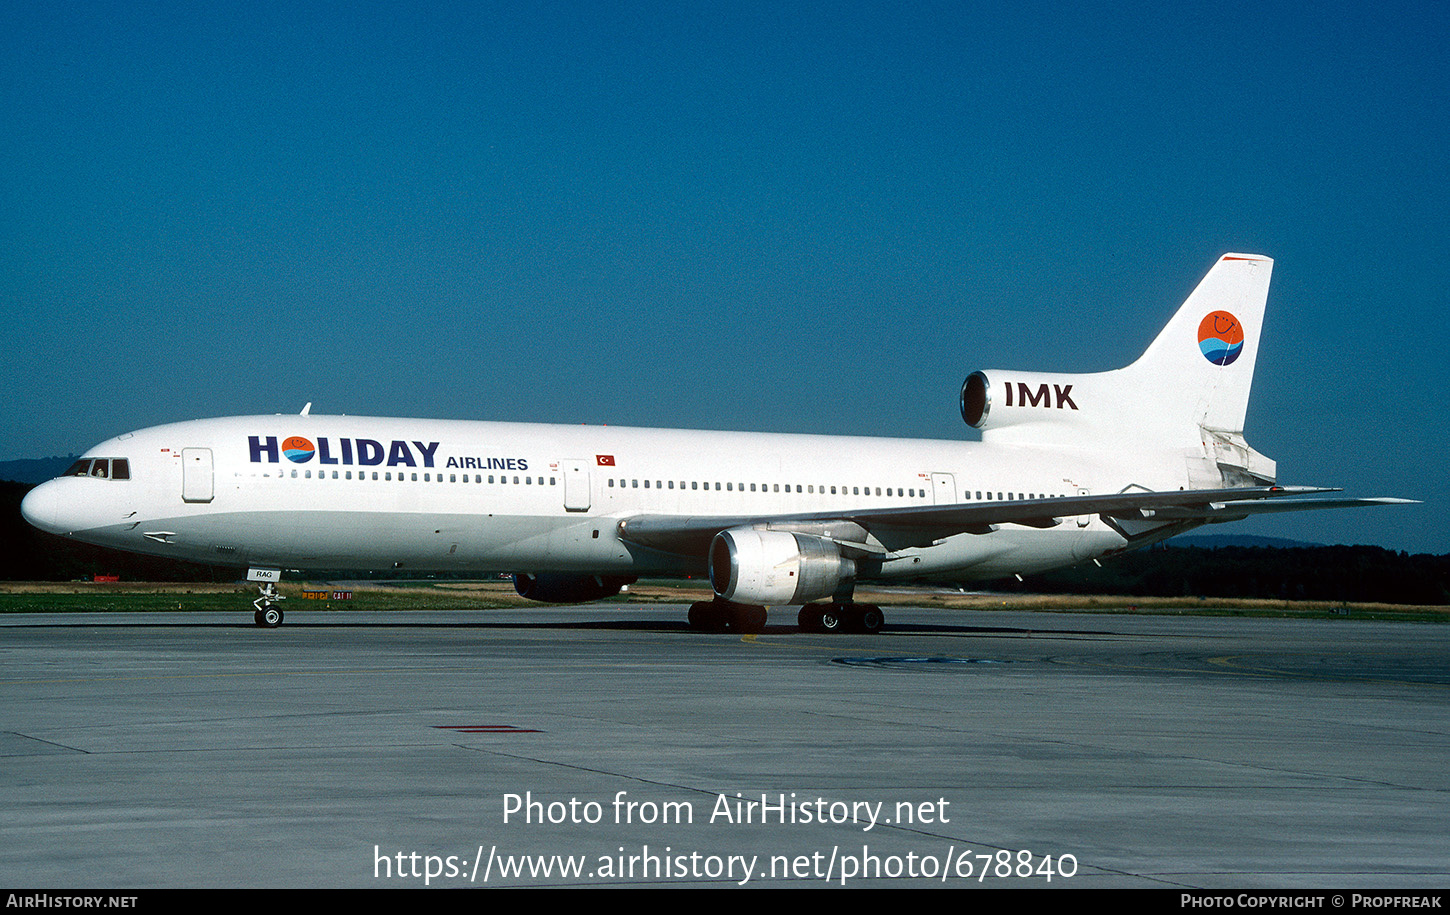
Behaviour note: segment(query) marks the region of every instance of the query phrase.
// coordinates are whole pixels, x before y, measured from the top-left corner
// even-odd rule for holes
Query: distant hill
[[[78,459],[79,455],[0,461],[0,479],[24,483],[35,484],[48,480],[60,475]]]
[[[1289,539],[1249,535],[1214,534],[1175,537],[1165,542],[1168,547],[1187,547],[1205,549],[1216,549],[1228,547],[1260,547],[1281,549],[1312,548],[1323,546],[1323,544]]]

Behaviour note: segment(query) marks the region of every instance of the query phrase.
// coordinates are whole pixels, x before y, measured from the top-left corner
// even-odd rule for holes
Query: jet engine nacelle
[[[970,426],[984,430],[1046,422],[1077,421],[1079,406],[1075,399],[1083,396],[1081,389],[1087,376],[999,370],[974,371],[963,383],[960,400],[962,418]]]
[[[785,605],[802,604],[832,595],[841,583],[855,575],[855,562],[844,557],[830,540],[807,534],[749,529],[735,529],[721,532],[712,541],[709,568],[712,585],[720,597],[738,604]]]
[[[586,576],[544,573],[540,574],[517,574],[513,576],[516,592],[527,599],[548,603],[581,603],[614,596],[626,585],[636,581],[634,577],[606,576]]]

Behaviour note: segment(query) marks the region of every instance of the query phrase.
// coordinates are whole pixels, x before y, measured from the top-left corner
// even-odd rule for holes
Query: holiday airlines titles
[[[437,468],[439,441],[392,440],[385,444],[375,439],[323,436],[314,439],[293,435],[279,441],[276,435],[250,435],[248,439],[250,463],[279,464],[286,461],[300,466],[314,462],[320,465],[410,467]],[[447,455],[440,469],[528,471],[528,459],[520,457],[492,457]]]

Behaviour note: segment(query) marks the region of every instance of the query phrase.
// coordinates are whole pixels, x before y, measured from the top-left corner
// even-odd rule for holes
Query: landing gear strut
[[[261,596],[253,602],[256,609],[254,617],[256,625],[267,628],[275,628],[281,625],[284,615],[278,603],[286,598],[279,594],[276,581],[266,581],[259,585]]]

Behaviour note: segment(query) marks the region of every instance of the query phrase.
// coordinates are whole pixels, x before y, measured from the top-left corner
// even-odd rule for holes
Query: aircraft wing
[[[1154,492],[1138,490],[1109,494],[833,511],[778,515],[700,516],[639,515],[622,520],[618,529],[623,540],[672,554],[704,556],[714,536],[724,530],[751,527],[816,534],[833,540],[848,552],[861,556],[878,555],[912,547],[923,547],[953,535],[990,533],[1005,523],[1045,529],[1059,525],[1065,518],[1095,514],[1121,521],[1228,521],[1265,513],[1406,503],[1414,500],[1387,498],[1319,498],[1338,489],[1272,486],[1262,487]]]

